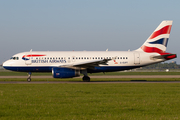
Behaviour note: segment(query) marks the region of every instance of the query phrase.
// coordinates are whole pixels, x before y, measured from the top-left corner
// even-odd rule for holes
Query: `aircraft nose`
[[[3,66],[4,69],[13,71],[17,71],[17,68],[13,66],[15,63],[15,61],[9,60],[8,60],[4,62],[2,66]]]
[[[9,67],[7,66],[10,66],[10,62],[9,61],[6,61],[2,64],[3,68]]]
[[[3,62],[2,66],[3,68],[8,65],[7,64],[6,62],[5,62]]]

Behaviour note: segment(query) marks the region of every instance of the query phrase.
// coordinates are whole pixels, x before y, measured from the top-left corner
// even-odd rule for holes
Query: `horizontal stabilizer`
[[[167,54],[156,56],[151,57],[154,59],[164,59],[168,60],[178,57],[176,56],[178,55],[169,53]]]

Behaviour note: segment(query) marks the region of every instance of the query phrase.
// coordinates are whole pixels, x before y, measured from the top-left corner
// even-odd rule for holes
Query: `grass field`
[[[106,119],[110,120],[112,119],[119,120],[117,119],[134,120],[150,120],[154,119],[169,120],[180,119],[180,84],[174,83],[131,83],[109,84],[50,84],[0,84],[0,120],[7,119],[15,120],[28,119],[48,119],[76,120],[85,119],[89,120],[100,119]]]
[[[180,119],[180,83],[120,83],[116,84],[112,83],[97,83],[99,84],[91,83],[91,84],[78,82],[75,84],[62,83],[60,84],[50,84],[49,81],[82,81],[81,78],[60,79],[48,78],[33,78],[32,81],[47,81],[47,84],[0,84],[0,120],[8,119],[12,120],[37,119],[50,120],[48,119],[76,120],[85,119],[90,120],[99,119],[112,120],[110,119],[119,120],[119,119],[126,120],[150,120],[154,119],[169,120],[176,120]],[[92,78],[91,81],[129,81],[136,80],[159,81],[180,81],[180,78]],[[180,72],[112,72],[110,73],[106,73],[105,75],[179,75]],[[0,71],[0,76],[27,76],[27,73],[4,71]],[[26,79],[22,78],[1,78],[0,81],[26,81]],[[47,75],[51,75],[51,73],[33,73],[32,75],[36,76]],[[92,75],[104,75],[103,73],[98,73],[96,74],[89,74]]]

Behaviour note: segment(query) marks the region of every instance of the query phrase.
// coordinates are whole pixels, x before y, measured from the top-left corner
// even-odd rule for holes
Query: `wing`
[[[98,66],[101,65],[108,65],[107,62],[113,59],[102,59],[100,60],[95,60],[83,62],[73,64],[69,65],[64,65],[59,67],[63,67],[75,69],[85,69],[90,68],[88,69],[93,69]]]

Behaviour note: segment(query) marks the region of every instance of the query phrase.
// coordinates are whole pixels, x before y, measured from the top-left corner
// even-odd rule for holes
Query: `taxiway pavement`
[[[115,75],[117,76],[109,75],[106,75],[102,76],[90,76],[90,78],[180,78],[180,75],[117,75],[119,76]],[[27,76],[0,76],[0,78],[27,78]],[[30,78],[54,78],[51,76],[33,76]],[[82,78],[82,76],[80,77],[75,77],[78,78]]]

